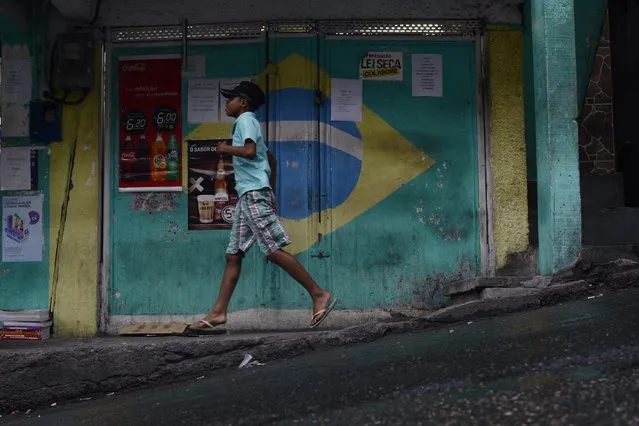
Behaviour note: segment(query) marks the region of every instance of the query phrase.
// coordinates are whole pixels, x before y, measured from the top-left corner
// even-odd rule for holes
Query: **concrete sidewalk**
[[[261,362],[268,362],[341,346],[370,342],[392,333],[400,333],[423,330],[483,317],[541,307],[585,297],[595,297],[603,292],[639,285],[639,264],[631,264],[626,261],[589,271],[581,280],[566,282],[559,280],[545,288],[532,288],[526,287],[491,289],[480,299],[451,306],[419,317],[390,322],[371,322],[340,330],[302,332],[249,334],[235,333],[224,335],[199,337],[103,337],[88,339],[53,339],[42,342],[0,342],[0,362],[2,374],[0,378],[0,414],[86,397],[95,397],[134,388],[197,378],[220,369],[237,368],[247,352]]]
[[[98,396],[144,386],[193,379],[220,369],[237,368],[247,352],[262,362],[271,362],[278,359],[295,357],[309,352],[332,347],[373,341],[389,333],[405,331],[418,328],[418,324],[400,323],[372,323],[337,331],[246,334],[232,334],[196,337],[169,336],[163,337],[102,337],[86,339],[53,339],[42,342],[22,342],[0,341],[0,364],[2,368],[0,379],[0,414],[7,414],[17,410],[24,410],[84,397]]]

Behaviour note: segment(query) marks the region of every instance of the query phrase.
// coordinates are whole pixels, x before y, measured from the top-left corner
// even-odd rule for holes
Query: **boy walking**
[[[206,317],[189,327],[190,330],[203,333],[217,331],[218,327],[227,322],[227,310],[230,299],[238,281],[244,256],[251,247],[256,242],[268,259],[283,269],[304,287],[313,300],[313,313],[310,326],[315,328],[327,317],[337,302],[328,291],[321,289],[295,257],[282,249],[291,243],[288,236],[276,215],[275,185],[276,181],[276,160],[266,147],[259,122],[254,113],[265,101],[264,92],[255,84],[244,80],[233,89],[220,91],[226,99],[226,114],[236,119],[233,128],[233,141],[232,146],[222,143],[217,145],[217,152],[232,156],[239,199],[236,209],[228,247],[226,251],[226,267],[217,301],[213,309]]]

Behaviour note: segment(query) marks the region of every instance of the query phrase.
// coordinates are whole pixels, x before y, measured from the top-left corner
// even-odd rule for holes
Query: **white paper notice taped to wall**
[[[442,55],[436,54],[412,54],[412,95],[416,97],[424,96],[435,97],[443,97]]]
[[[1,88],[2,92],[2,102],[6,103],[27,104],[31,99],[33,82],[32,77],[32,69],[33,63],[32,59],[26,58],[12,59],[3,57],[2,68]]]
[[[209,79],[189,80],[188,105],[188,122],[193,124],[206,123],[215,123],[219,122],[219,81]]]
[[[339,79],[333,78],[331,81],[331,121],[362,122],[363,85],[363,81],[358,79]]]
[[[204,78],[206,75],[206,56],[202,55],[195,55],[187,57],[187,69],[183,71],[183,78]]]
[[[25,137],[28,135],[29,127],[29,107],[21,104],[10,104],[2,103],[0,106],[2,113],[2,137]]]
[[[20,147],[18,148],[4,148],[0,153],[0,190],[4,191],[27,190],[31,190],[31,149],[27,147]]]

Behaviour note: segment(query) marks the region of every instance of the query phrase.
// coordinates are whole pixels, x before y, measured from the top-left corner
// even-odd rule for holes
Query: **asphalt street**
[[[258,360],[266,364],[248,369],[216,372],[196,380],[123,393],[4,417],[0,421],[10,425],[309,425],[408,425],[412,424],[507,425],[537,424],[542,425],[639,425],[639,290],[626,290],[532,311],[448,326],[415,334],[392,335],[373,343],[318,352],[290,360],[278,361]]]

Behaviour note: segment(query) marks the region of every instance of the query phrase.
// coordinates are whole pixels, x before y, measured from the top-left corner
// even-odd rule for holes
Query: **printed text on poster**
[[[124,58],[119,61],[119,106],[120,120],[119,143],[119,187],[121,191],[182,191],[181,154],[182,127],[181,88],[181,61],[179,57],[159,57],[154,59],[144,58]]]
[[[229,229],[232,225],[235,208],[238,201],[238,196],[235,186],[235,177],[231,157],[218,155],[216,147],[218,143],[232,144],[232,139],[213,139],[209,140],[189,140],[188,167],[188,229],[195,230]]]
[[[43,204],[43,196],[41,194],[33,196],[2,197],[2,262],[40,262],[43,258],[44,237],[42,224]]]
[[[360,78],[369,81],[403,81],[403,52],[370,52],[360,61]]]

